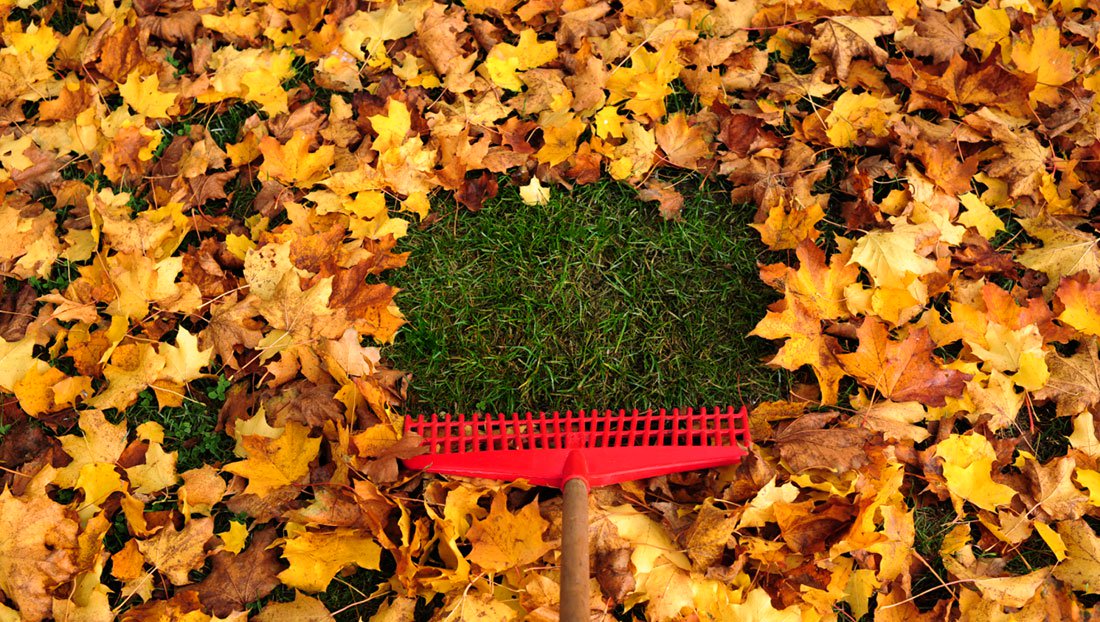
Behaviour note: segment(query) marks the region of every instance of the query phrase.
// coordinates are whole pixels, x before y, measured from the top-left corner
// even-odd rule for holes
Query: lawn
[[[759,364],[774,349],[763,340],[746,336],[775,296],[755,275],[763,247],[748,226],[754,209],[730,203],[726,187],[689,176],[677,185],[686,198],[682,222],[664,222],[653,203],[640,202],[634,189],[609,181],[555,191],[543,207],[522,204],[516,186],[501,184],[501,195],[476,213],[456,209],[452,201],[436,206],[442,217],[424,229],[411,231],[399,248],[412,252],[407,268],[394,272],[393,283],[404,290],[396,299],[409,320],[387,353],[396,368],[412,372],[409,412],[451,412],[719,405],[774,399],[781,393],[786,376]]]

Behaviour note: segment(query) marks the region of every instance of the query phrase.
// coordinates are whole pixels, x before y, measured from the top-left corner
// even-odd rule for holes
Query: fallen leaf
[[[308,437],[311,429],[296,422],[288,422],[282,435],[274,439],[263,436],[250,435],[243,438],[242,443],[246,456],[245,460],[226,465],[222,470],[245,477],[249,480],[244,492],[263,496],[276,489],[301,483],[309,474],[309,465],[318,455],[321,439]]]
[[[213,537],[214,521],[211,517],[190,519],[181,530],[177,530],[174,525],[169,525],[150,538],[138,541],[138,548],[148,561],[174,585],[181,586],[191,582],[189,575],[191,571],[201,568],[207,556],[205,545]]]
[[[1011,487],[993,480],[991,476],[995,454],[993,447],[985,437],[978,434],[971,433],[963,435],[952,434],[936,446],[935,455],[943,459],[943,475],[952,494],[957,513],[962,516],[962,501],[968,501],[985,510],[994,511],[999,506],[1008,504],[1016,495],[1016,491]]]
[[[281,569],[278,549],[271,546],[276,538],[275,528],[267,528],[253,534],[252,541],[247,550],[239,554],[222,551],[212,556],[213,568],[207,576],[193,587],[206,609],[218,616],[224,617],[235,611],[243,611],[246,605],[266,596],[281,583],[276,576]]]
[[[543,535],[549,525],[539,514],[538,502],[531,502],[515,513],[508,511],[505,494],[495,493],[488,517],[475,521],[466,535],[473,547],[466,557],[472,563],[489,572],[500,572],[535,561],[551,550],[551,544],[543,540]]]

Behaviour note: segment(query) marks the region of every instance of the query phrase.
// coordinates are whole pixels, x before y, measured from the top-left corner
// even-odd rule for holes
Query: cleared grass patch
[[[456,210],[453,204],[438,206],[442,219],[423,230],[411,231],[398,248],[413,251],[408,266],[386,277],[404,290],[397,298],[409,321],[387,353],[397,368],[411,371],[410,411],[448,411],[689,406],[748,402],[778,397],[786,384],[786,376],[759,363],[775,348],[763,340],[746,337],[776,295],[757,278],[757,259],[763,248],[748,225],[753,208],[730,204],[727,187],[689,177],[677,185],[686,198],[682,222],[663,222],[654,204],[640,202],[631,187],[606,181],[566,191],[555,189],[548,206],[523,205],[513,184],[501,184],[501,194],[477,213]]]

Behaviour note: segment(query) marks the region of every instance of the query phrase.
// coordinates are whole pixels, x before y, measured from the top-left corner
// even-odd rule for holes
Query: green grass
[[[158,408],[154,390],[147,389],[139,394],[137,402],[123,413],[131,428],[147,421],[154,421],[163,425],[165,437],[164,450],[177,452],[177,468],[179,472],[208,465],[222,464],[232,460],[233,439],[227,435],[215,431],[220,407],[224,400],[224,387],[217,381],[202,380],[191,383],[188,396],[181,406]],[[220,386],[221,392],[220,396],[216,393]]]
[[[555,187],[548,206],[524,206],[513,183],[501,183],[501,194],[478,213],[459,212],[451,205],[436,205],[443,218],[434,224],[403,239],[398,249],[413,251],[408,266],[386,277],[404,290],[397,299],[409,320],[386,353],[397,368],[412,372],[410,411],[446,411],[639,407],[734,404],[778,397],[787,377],[759,363],[775,349],[770,343],[746,336],[776,296],[757,278],[757,262],[763,247],[748,225],[753,209],[729,203],[728,188],[689,177],[677,185],[686,198],[682,222],[663,222],[654,203],[642,203],[630,187],[605,181],[568,192]]]
[[[923,567],[913,582],[912,593],[917,596],[916,603],[922,610],[930,609],[938,600],[952,596],[950,589],[943,586],[943,582],[948,580],[946,571],[940,552],[945,536],[956,526],[956,515],[951,506],[946,504],[915,507],[913,512],[914,530],[914,546],[917,552],[931,568]]]

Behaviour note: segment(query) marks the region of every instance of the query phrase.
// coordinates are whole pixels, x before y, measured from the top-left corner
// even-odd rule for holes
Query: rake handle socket
[[[560,597],[560,621],[565,622],[587,622],[590,618],[590,577],[588,527],[588,484],[581,476],[567,480],[563,488],[563,519]]]

